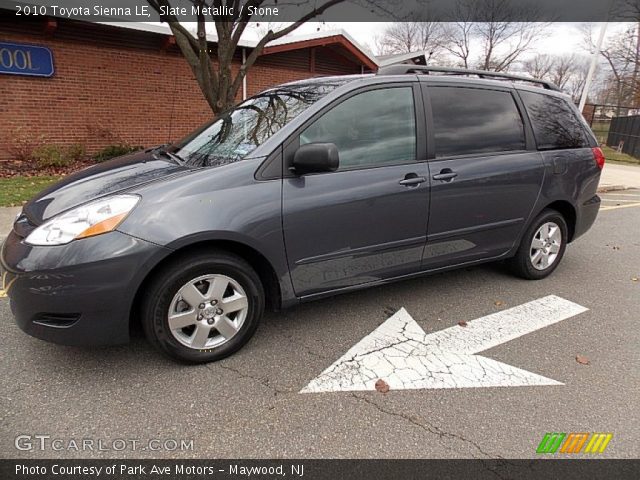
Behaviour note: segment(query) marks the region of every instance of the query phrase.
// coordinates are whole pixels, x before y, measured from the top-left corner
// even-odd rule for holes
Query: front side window
[[[304,83],[287,85],[263,92],[242,103],[193,134],[171,147],[171,151],[177,155],[187,164],[193,166],[216,166],[241,160],[275,133],[316,102],[345,82],[338,80],[313,83]]]
[[[509,92],[502,91],[459,87],[429,87],[433,116],[436,157],[477,154],[521,150],[525,149],[524,129],[522,119],[512,96]]]
[[[545,150],[588,147],[589,143],[583,127],[573,110],[563,99],[539,93],[520,91],[520,95],[525,105],[531,121],[538,149]]]
[[[338,147],[340,162],[339,170],[405,163],[416,160],[416,128],[413,92],[411,87],[396,87],[368,91],[356,95],[344,101],[323,115],[305,130],[300,136],[300,144],[315,143],[333,143]]]

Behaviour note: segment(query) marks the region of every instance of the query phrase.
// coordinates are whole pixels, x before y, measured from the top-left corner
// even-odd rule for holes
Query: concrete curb
[[[18,213],[21,211],[22,207],[0,207],[0,237],[1,241],[6,237],[11,230],[15,219]]]

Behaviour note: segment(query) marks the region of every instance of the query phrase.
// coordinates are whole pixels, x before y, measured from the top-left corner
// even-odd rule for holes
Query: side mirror
[[[302,175],[309,173],[314,173],[329,172],[337,170],[339,163],[339,154],[336,145],[332,143],[311,143],[300,146],[295,153],[292,168],[295,174]]]

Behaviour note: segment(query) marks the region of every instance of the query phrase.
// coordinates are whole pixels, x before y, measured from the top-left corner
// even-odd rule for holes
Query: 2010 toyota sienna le
[[[516,274],[527,279],[543,279],[557,268],[568,244],[591,228],[601,203],[596,193],[604,158],[592,133],[568,97],[546,82],[493,73],[403,65],[388,67],[373,75],[318,78],[281,85],[254,96],[178,143],[127,155],[69,176],[25,204],[1,250],[2,278],[18,326],[30,335],[61,344],[84,345],[123,343],[129,339],[130,323],[139,317],[149,342],[168,355],[187,362],[211,362],[235,352],[251,338],[266,306],[276,310],[318,298],[452,268],[506,259]]]

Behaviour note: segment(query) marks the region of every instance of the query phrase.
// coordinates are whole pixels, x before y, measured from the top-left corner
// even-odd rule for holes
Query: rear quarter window
[[[589,147],[589,140],[581,121],[566,100],[549,95],[523,91],[519,91],[520,95],[524,103],[531,121],[536,142],[539,150],[547,150]]]

